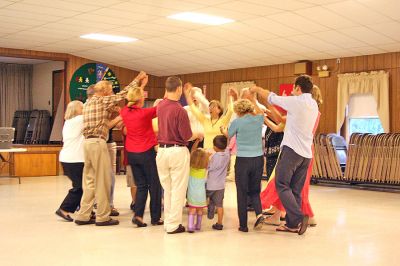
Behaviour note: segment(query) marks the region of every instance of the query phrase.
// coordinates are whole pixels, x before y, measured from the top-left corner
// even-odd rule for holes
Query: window
[[[366,117],[364,118],[350,118],[349,121],[349,133],[350,137],[352,133],[370,133],[375,134],[384,133],[384,130],[381,124],[379,117]]]

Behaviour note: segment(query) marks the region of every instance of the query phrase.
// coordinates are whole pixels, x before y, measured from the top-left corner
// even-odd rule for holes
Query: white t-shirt
[[[84,154],[83,145],[84,141],[83,130],[83,115],[79,115],[71,119],[65,121],[64,126],[62,131],[63,139],[63,147],[60,152],[59,159],[60,162],[73,163],[80,162],[84,162]]]

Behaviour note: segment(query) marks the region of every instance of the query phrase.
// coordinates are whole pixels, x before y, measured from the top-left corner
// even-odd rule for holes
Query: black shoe
[[[132,218],[132,223],[137,225],[137,227],[147,227],[147,224],[140,221],[135,217]]]
[[[153,226],[162,225],[164,224],[164,221],[162,220],[158,220],[160,221],[152,222],[151,223]]]
[[[214,218],[215,212],[215,207],[213,206],[212,208],[211,205],[208,205],[208,207],[207,218],[211,220],[212,219]]]
[[[110,226],[117,225],[120,223],[118,222],[120,221],[116,220],[110,218],[110,220],[103,222],[97,222],[95,223],[97,227],[98,226]]]
[[[275,213],[267,211],[266,211],[262,213],[264,214],[262,215],[267,216],[271,216]]]
[[[183,226],[180,224],[178,228],[175,230],[171,232],[166,232],[169,234],[173,234],[184,233],[186,231],[184,226]]]
[[[96,223],[94,219],[90,219],[87,221],[85,221],[77,220],[75,218],[74,222],[78,225],[85,225],[94,224]]]
[[[284,217],[280,217],[280,221],[286,221],[286,218]]]
[[[91,213],[90,219],[91,219],[95,220],[96,218],[96,214],[93,210]]]
[[[307,230],[309,217],[308,216],[304,216],[302,222],[300,223],[300,227],[298,233],[300,235],[304,234],[306,231]]]
[[[119,216],[119,214],[120,214],[116,208],[111,208],[110,216]]]
[[[239,227],[238,230],[242,232],[248,232],[248,227]]]
[[[135,209],[135,203],[132,202],[130,205],[130,208],[133,212]]]
[[[61,210],[60,208],[54,213],[65,220],[69,222],[72,222],[73,220],[68,213],[66,216]]]
[[[262,228],[263,224],[263,223],[265,219],[263,215],[259,215],[259,216],[256,221],[254,225],[254,229],[257,229],[258,230]]]
[[[222,230],[223,229],[223,225],[218,223],[217,223],[213,225],[212,224],[212,228],[216,230]]]

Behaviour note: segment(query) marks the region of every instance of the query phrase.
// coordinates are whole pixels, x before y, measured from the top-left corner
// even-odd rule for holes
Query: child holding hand
[[[188,188],[187,195],[187,202],[189,207],[188,228],[188,233],[194,233],[195,230],[201,230],[201,225],[203,213],[203,209],[207,206],[206,199],[206,176],[209,158],[208,153],[203,149],[197,148],[200,141],[198,138],[193,145],[191,153],[190,164],[190,172]],[[195,217],[196,219],[196,225],[195,222]]]

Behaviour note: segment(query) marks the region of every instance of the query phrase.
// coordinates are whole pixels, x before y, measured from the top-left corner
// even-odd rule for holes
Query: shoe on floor
[[[299,235],[303,235],[306,231],[308,226],[309,217],[308,216],[304,216],[302,222],[300,224],[298,233]]]
[[[158,220],[160,221],[152,222],[150,223],[154,226],[160,225],[164,225],[164,221],[162,220]]]
[[[64,214],[60,208],[54,213],[65,220],[69,222],[72,222],[73,220],[70,216],[69,214]]]
[[[130,205],[130,208],[133,212],[135,209],[135,203],[132,202]]]
[[[116,220],[110,218],[110,220],[103,222],[97,222],[95,223],[97,227],[98,226],[110,226],[117,225],[120,223],[118,222],[120,221]]]
[[[137,227],[147,227],[147,224],[141,221],[135,217],[132,218],[132,223],[137,225]]]
[[[119,216],[120,213],[119,213],[117,209],[113,207],[114,208],[111,208],[110,216]]]
[[[317,226],[317,222],[315,218],[314,217],[310,217],[308,223],[308,224],[310,227],[314,227]]]
[[[258,217],[254,225],[254,229],[258,230],[262,229],[263,223],[265,219],[263,215],[261,214],[259,215],[258,216]]]
[[[76,219],[74,220],[75,224],[80,225],[85,225],[94,224],[96,223],[94,219],[89,219],[88,221],[76,220]]]
[[[180,224],[177,229],[171,232],[166,232],[169,234],[173,234],[184,233],[186,230],[185,231],[185,227]]]
[[[215,230],[223,230],[223,225],[218,223],[216,223],[212,225],[212,228]]]
[[[248,227],[239,227],[238,230],[242,232],[246,232],[247,234],[248,230]]]
[[[280,218],[273,215],[271,216],[270,216],[266,218],[265,217],[264,224],[278,226],[281,224]]]

